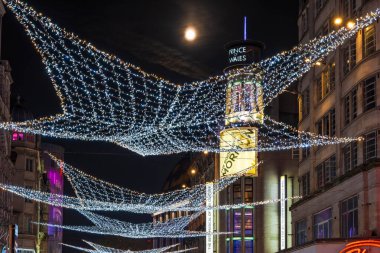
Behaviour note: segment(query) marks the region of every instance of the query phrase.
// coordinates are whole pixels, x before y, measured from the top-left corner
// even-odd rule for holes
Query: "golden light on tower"
[[[334,25],[338,26],[342,25],[343,21],[344,20],[340,17],[336,17],[334,20]]]

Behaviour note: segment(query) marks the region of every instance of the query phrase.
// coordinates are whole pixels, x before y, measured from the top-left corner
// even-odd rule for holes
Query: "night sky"
[[[225,66],[226,60],[224,46],[227,42],[243,39],[243,17],[248,16],[248,38],[263,41],[266,45],[265,56],[270,56],[280,51],[289,49],[297,44],[297,30],[298,0],[281,1],[277,0],[253,1],[229,0],[207,1],[163,0],[157,1],[149,0],[129,1],[106,0],[27,0],[30,5],[50,18],[56,23],[103,50],[117,55],[121,58],[141,67],[145,70],[178,82],[200,80],[212,74],[220,74]],[[65,161],[99,178],[140,191],[151,193],[159,192],[166,177],[182,155],[151,157],[142,157],[110,143],[69,141],[54,139],[45,139],[45,141],[61,144],[65,149]],[[16,20],[12,13],[8,11],[3,20],[2,59],[10,61],[14,83],[12,87],[12,96],[20,95],[31,112],[37,117],[60,113],[59,101],[38,54],[33,48],[22,27]],[[99,237],[69,232],[64,232],[64,242],[78,244],[81,238],[97,241]],[[190,24],[197,29],[199,37],[194,42],[188,42],[183,39],[183,31]],[[64,224],[81,224],[84,220],[74,211],[65,210]],[[134,222],[149,221],[149,217],[126,214],[116,214]],[[67,186],[65,191],[70,194],[71,190]],[[67,249],[63,252],[73,252]]]

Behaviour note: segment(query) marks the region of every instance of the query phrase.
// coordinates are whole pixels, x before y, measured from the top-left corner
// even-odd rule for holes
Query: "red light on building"
[[[356,241],[352,243],[347,244],[345,248],[338,253],[368,253],[369,251],[368,252],[369,247],[378,248],[380,248],[380,240],[363,240],[359,241]]]

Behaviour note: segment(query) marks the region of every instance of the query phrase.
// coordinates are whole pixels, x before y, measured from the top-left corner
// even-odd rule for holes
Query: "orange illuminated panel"
[[[356,241],[352,243],[347,244],[345,248],[338,253],[369,253],[369,248],[379,248],[380,250],[380,240],[363,240],[359,241]]]

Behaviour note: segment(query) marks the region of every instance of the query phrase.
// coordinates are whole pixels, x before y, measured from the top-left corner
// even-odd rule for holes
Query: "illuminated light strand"
[[[174,211],[200,211],[204,210],[205,200],[206,184],[200,184],[187,188],[159,194],[148,194],[134,191],[96,178],[77,169],[49,154],[52,160],[54,160],[60,168],[63,168],[63,174],[67,177],[77,196],[76,198],[67,196],[38,191],[17,186],[7,185],[0,184],[1,188],[25,198],[51,205],[79,210],[98,211],[125,211],[137,213],[151,213]],[[247,169],[233,175],[214,180],[214,195],[238,180],[242,176],[251,168]]]
[[[181,85],[176,85],[154,75],[145,73],[139,68],[97,49],[92,45],[59,27],[49,19],[38,13],[20,0],[5,0],[5,2],[24,26],[35,47],[39,53],[61,101],[63,114],[20,123],[2,123],[0,126],[6,129],[55,137],[88,140],[98,140],[112,142],[143,155],[153,155],[206,150],[213,152],[244,150],[234,145],[223,145],[224,149],[219,148],[222,141],[218,135],[224,128],[224,122],[229,121],[224,114],[225,110],[226,79],[244,74],[252,84],[262,80],[264,100],[265,106],[284,90],[287,86],[310,70],[314,63],[326,56],[362,28],[371,24],[380,16],[380,9],[356,20],[356,25],[351,29],[343,28],[326,36],[319,38],[256,64],[243,68],[232,70],[224,75],[212,77],[205,81]],[[274,133],[270,133],[273,122],[267,122],[265,126],[269,130],[267,136],[259,131],[261,140],[256,148],[257,152],[342,143],[356,140],[353,138],[331,138],[305,133],[297,139],[297,133],[283,132],[277,129]]]
[[[174,238],[197,237],[202,237],[210,234],[202,231],[189,231],[184,229],[189,225],[189,223],[198,217],[202,212],[195,213],[190,215],[172,219],[164,222],[154,222],[135,224],[110,218],[89,212],[80,211],[79,212],[92,222],[95,226],[74,226],[53,224],[41,223],[34,223],[36,224],[68,230],[101,235],[110,235],[128,238]],[[231,233],[220,232],[216,232],[212,235],[222,235],[229,234]]]
[[[155,249],[138,251],[126,250],[117,249],[100,245],[90,242],[83,240],[86,243],[90,245],[94,249],[91,249],[75,246],[68,244],[61,244],[64,245],[64,246],[79,250],[83,252],[96,253],[160,253],[164,252],[169,253],[180,253],[190,251],[197,249],[198,248],[192,248],[180,250],[172,251],[166,251],[168,250],[175,247],[179,246],[179,244],[177,244],[165,247]]]

